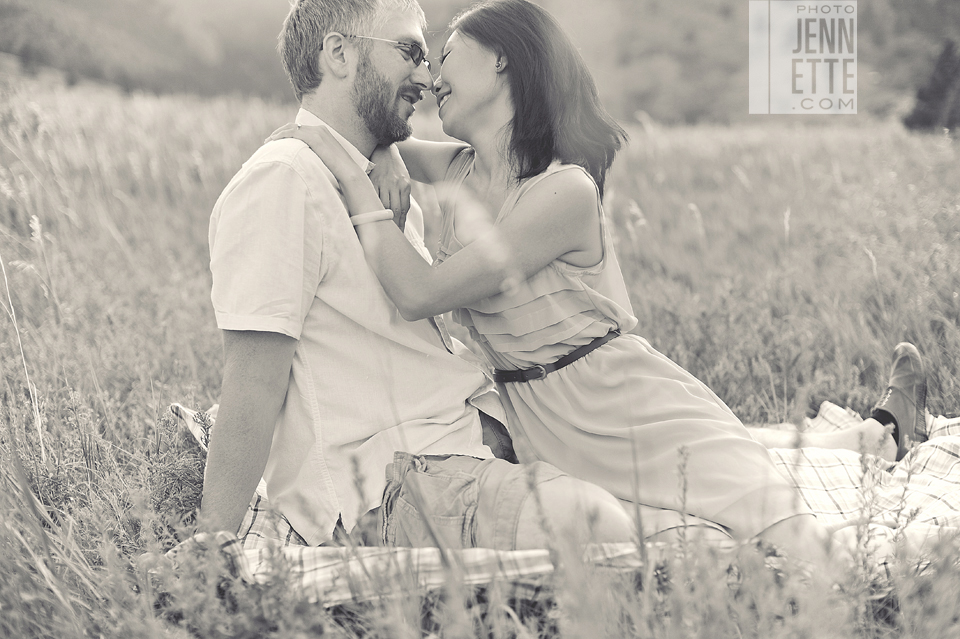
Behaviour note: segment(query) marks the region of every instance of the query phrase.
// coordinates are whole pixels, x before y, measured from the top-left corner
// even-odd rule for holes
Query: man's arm
[[[211,532],[225,530],[236,533],[265,468],[279,411],[285,399],[294,354],[298,340],[280,333],[223,330],[225,360],[219,412],[209,445],[200,516],[200,530]]]

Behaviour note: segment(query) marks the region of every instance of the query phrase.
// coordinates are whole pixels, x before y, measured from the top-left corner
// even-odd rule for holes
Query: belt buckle
[[[547,376],[547,371],[543,365],[538,364],[533,367],[527,370],[534,376],[529,377],[526,381],[531,381],[543,379]]]

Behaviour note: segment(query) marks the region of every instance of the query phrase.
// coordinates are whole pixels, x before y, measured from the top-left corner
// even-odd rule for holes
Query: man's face
[[[380,145],[387,145],[411,136],[412,130],[409,120],[415,109],[414,104],[422,98],[422,91],[428,90],[433,78],[423,63],[415,68],[408,57],[394,44],[377,40],[366,40],[366,52],[361,54],[352,91],[354,106],[370,132]],[[416,14],[401,12],[386,21],[387,26],[372,36],[408,43],[415,43],[425,48],[422,32]]]
[[[388,145],[408,138],[413,132],[408,119],[412,111],[405,115],[402,110],[400,91],[405,90],[402,85],[398,88],[376,69],[371,61],[371,57],[368,53],[363,55],[360,61],[353,89],[354,104],[365,125],[380,145]],[[413,92],[407,87],[407,92]],[[403,100],[404,105],[409,104]]]

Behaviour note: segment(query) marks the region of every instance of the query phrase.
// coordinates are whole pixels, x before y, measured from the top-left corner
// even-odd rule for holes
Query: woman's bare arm
[[[416,181],[429,184],[436,184],[443,180],[449,166],[455,156],[467,146],[463,143],[437,142],[410,138],[405,141],[395,144],[405,164],[411,178]]]
[[[583,171],[565,171],[544,178],[523,195],[505,219],[494,225],[488,211],[486,227],[476,227],[467,246],[440,264],[433,266],[424,261],[396,225],[360,219],[354,223],[367,260],[385,291],[407,320],[421,319],[466,306],[518,285],[558,258],[576,259],[577,263],[595,264],[602,256],[598,194],[594,182]],[[316,126],[311,147],[340,182],[350,215],[354,218],[383,209],[381,197],[368,178],[329,131]]]
[[[489,229],[441,264],[433,266],[423,261],[394,225],[374,223],[358,225],[357,231],[367,259],[388,295],[406,320],[422,319],[469,305],[518,285],[556,259],[576,253],[601,257],[598,206],[595,186],[584,173],[571,171],[548,177],[531,189],[504,220]],[[351,213],[374,210],[380,205],[372,188],[358,179],[352,184],[343,184]]]

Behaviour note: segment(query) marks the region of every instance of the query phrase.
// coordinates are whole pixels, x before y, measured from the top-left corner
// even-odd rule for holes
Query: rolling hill
[[[275,51],[276,36],[290,4],[283,0],[0,0],[0,51],[17,55],[26,71],[43,64],[65,70],[68,79],[91,78],[113,82],[129,90],[210,94],[241,93],[280,99],[293,99]],[[559,18],[595,74],[604,103],[620,118],[631,118],[641,110],[664,122],[734,122],[747,118],[747,1],[737,0],[591,0],[587,12],[585,0],[537,0]],[[909,107],[918,86],[923,85],[947,39],[960,42],[960,3],[955,0],[871,0],[859,3],[860,111],[882,116],[902,114]],[[421,0],[432,26],[427,43],[438,50],[448,22],[470,0]]]

